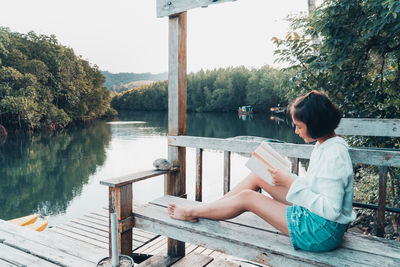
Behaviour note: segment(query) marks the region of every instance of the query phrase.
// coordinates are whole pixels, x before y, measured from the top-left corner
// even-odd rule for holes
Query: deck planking
[[[50,266],[95,266],[99,260],[108,256],[108,238],[109,234],[108,219],[108,209],[102,209],[97,211],[86,214],[79,218],[74,219],[64,224],[46,229],[42,232],[37,232],[0,220],[0,266]],[[244,263],[238,264],[233,262],[235,258],[210,249],[187,243],[185,245],[186,256],[180,259],[168,259],[167,254],[167,237],[158,235],[153,233],[134,228],[133,231],[133,253],[152,255],[158,256],[153,258],[152,263],[139,266],[166,266],[168,265],[176,267],[183,266],[199,267],[208,266],[255,266]]]

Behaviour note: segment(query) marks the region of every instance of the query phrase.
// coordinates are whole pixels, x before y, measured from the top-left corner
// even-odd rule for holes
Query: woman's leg
[[[237,216],[246,211],[251,211],[269,223],[284,234],[288,235],[288,229],[286,221],[286,205],[280,202],[252,190],[247,189],[228,197],[224,198],[211,203],[192,207],[184,207],[173,204],[170,205],[168,211],[171,218],[194,222],[199,218],[206,218],[216,220],[220,220],[229,219]]]
[[[227,198],[239,193],[245,189],[249,189],[254,191],[258,191],[261,188],[265,190],[274,199],[286,205],[293,205],[285,199],[289,188],[281,186],[272,186],[264,180],[256,175],[251,173],[237,185],[230,191],[222,197],[222,199]]]

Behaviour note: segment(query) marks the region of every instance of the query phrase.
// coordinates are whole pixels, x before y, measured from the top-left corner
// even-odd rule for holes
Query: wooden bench
[[[168,146],[182,148],[191,147],[196,149],[196,202],[185,199],[186,195],[181,193],[180,197],[165,196],[140,207],[132,211],[132,184],[145,179],[162,175],[166,175],[165,183],[169,191],[174,178],[184,174],[178,166],[170,171],[152,170],[103,181],[100,183],[109,186],[110,212],[117,212],[119,224],[119,251],[124,254],[132,254],[132,228],[134,227],[170,237],[167,262],[175,257],[184,255],[184,242],[195,244],[252,261],[273,266],[305,266],[309,265],[330,266],[400,266],[400,242],[352,233],[346,233],[344,241],[339,249],[330,252],[316,253],[301,251],[296,251],[292,248],[289,237],[284,236],[261,219],[251,213],[246,213],[234,219],[225,221],[216,221],[201,219],[197,224],[170,219],[167,212],[167,204],[172,203],[178,203],[182,205],[198,205],[202,198],[202,155],[204,149],[220,151],[224,151],[224,175],[223,182],[224,194],[230,190],[230,160],[232,152],[241,153],[251,153],[259,145],[260,141],[195,137],[187,136],[168,136]],[[378,206],[378,224],[383,230],[383,223],[386,206],[386,176],[388,167],[400,167],[400,151],[374,148],[353,148],[348,149],[354,164],[368,164],[380,166],[380,200]],[[378,120],[344,119],[337,130],[339,134],[382,136],[399,136],[400,120]],[[309,159],[313,145],[282,143],[271,143],[271,146],[281,154],[290,158],[293,163],[293,173],[298,171],[299,158]],[[185,189],[179,188],[174,191],[185,192]]]
[[[259,263],[274,266],[364,266],[400,266],[400,242],[347,232],[340,248],[330,252],[315,253],[298,250],[294,250],[290,244],[290,239],[281,233],[257,216],[252,213],[247,212],[233,219],[224,221],[215,221],[201,218],[198,223],[193,223],[171,219],[168,215],[167,209],[169,202],[181,205],[197,205],[202,203],[171,196],[165,196],[140,207],[134,211],[135,221],[135,227],[208,248],[238,257]]]

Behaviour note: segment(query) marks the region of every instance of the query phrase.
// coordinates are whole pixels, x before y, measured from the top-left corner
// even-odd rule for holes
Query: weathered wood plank
[[[15,267],[19,265],[12,264],[8,262],[3,260],[0,258],[0,266],[5,267]]]
[[[341,246],[342,248],[374,254],[390,257],[400,257],[400,242],[364,235],[347,232]],[[286,237],[276,229],[266,222],[261,218],[250,212],[246,212],[237,217],[226,221],[240,225],[246,225],[250,227],[266,231]],[[168,207],[171,202],[182,206],[191,206],[204,204],[199,202],[184,199],[176,198],[169,196],[164,196],[164,197],[156,199],[149,203],[164,207]]]
[[[197,246],[193,251],[192,253],[197,254],[202,254],[203,250],[204,252],[206,248],[201,246]]]
[[[224,151],[224,167],[223,192],[225,194],[229,192],[230,191],[231,173],[231,152],[229,151]]]
[[[178,221],[170,219],[165,215],[166,211],[163,212],[161,207],[155,206],[155,210],[150,211],[146,206],[147,212],[136,215],[137,219],[137,227],[162,234],[181,239],[187,242],[209,247],[211,249],[217,249],[222,252],[236,255],[243,258],[256,261],[263,264],[269,264],[279,266],[286,266],[299,265],[298,259],[294,260],[290,254],[292,250],[288,244],[284,242],[286,240],[277,239],[270,236],[260,235],[262,232],[257,233],[253,232],[247,233],[241,233],[241,230],[236,226],[231,224],[227,227],[226,223],[207,220],[200,220],[195,226],[187,222]],[[251,239],[263,238],[264,240],[268,240],[276,246],[278,243],[278,249],[274,250],[260,248],[256,245],[252,244],[245,244],[239,241],[243,235],[247,235]],[[279,250],[281,247],[286,248],[283,252]],[[303,266],[313,266],[308,264],[303,264]],[[280,251],[275,256],[275,251]],[[153,216],[156,212],[159,216]],[[233,241],[228,237],[234,237]],[[218,236],[218,239],[215,235],[215,232]],[[215,223],[219,224],[216,227]]]
[[[186,266],[195,267],[201,267],[205,266],[211,262],[214,259],[210,257],[205,255],[193,253],[189,254],[182,258],[174,264],[171,266],[176,267],[188,267]]]
[[[93,219],[93,217],[87,217],[87,214],[83,217],[78,219],[73,219],[67,224],[71,226],[74,225],[76,226],[76,228],[87,229],[88,232],[97,233],[102,236],[104,236],[108,237],[109,226],[108,225],[108,217],[103,217],[104,218],[100,221],[97,219]],[[133,228],[133,241],[143,242],[147,242],[147,241],[156,237],[158,236],[153,233],[147,232],[146,232],[139,229]],[[107,212],[107,216],[108,216],[108,210],[103,212]],[[93,215],[93,213],[89,214]],[[100,232],[101,230],[103,234]],[[93,229],[88,229],[91,228]]]
[[[155,267],[166,266],[170,266],[182,257],[174,257],[158,255],[155,255],[143,262],[138,265],[136,265],[134,266],[141,267]]]
[[[102,181],[100,181],[100,184],[105,185],[111,187],[119,187],[124,185],[133,183],[144,180],[150,178],[166,174],[171,171],[175,171],[175,169],[171,170],[152,170],[135,173],[118,177],[109,179]]]
[[[229,261],[220,259],[216,259],[211,262],[211,263],[206,266],[209,267],[240,267],[240,265],[236,263]]]
[[[60,237],[59,238],[64,240],[64,237],[68,237],[69,239],[75,241],[79,241],[98,247],[96,248],[108,249],[108,240],[106,241],[101,241],[92,239],[85,236],[82,236],[78,234],[64,229],[59,228],[55,228],[48,231],[50,232],[58,234],[59,234]]]
[[[5,245],[0,243],[0,260],[2,260],[9,263],[13,266],[26,266],[51,267],[58,266],[50,262],[26,253],[22,251]],[[4,266],[1,261],[0,266]]]
[[[187,13],[183,12],[175,16],[169,16],[169,56],[168,65],[169,69],[168,76],[169,83],[168,88],[168,135],[186,135],[186,112],[187,90],[187,17]],[[182,196],[186,194],[186,147],[176,147],[168,145],[168,159],[172,162],[173,166],[179,166],[179,171],[174,173],[168,172],[165,183],[165,193],[171,195],[178,196]],[[168,255],[172,257],[177,257],[185,255],[185,246],[183,242],[176,240],[168,239]]]
[[[187,13],[184,12],[176,16],[169,18],[169,62],[168,66],[169,70],[168,75],[169,84],[168,89],[169,94],[168,97],[168,135],[186,135],[186,106],[187,96],[186,92],[187,84],[187,60],[186,56],[187,52]]]
[[[232,2],[237,0],[157,0],[157,17],[162,17],[169,16],[190,10],[191,9],[201,7],[206,7],[209,5],[226,2]]]
[[[108,220],[108,215],[109,215],[107,211],[103,209],[99,210],[98,211],[89,213],[89,214],[98,216],[99,217],[105,220],[105,221]]]
[[[395,265],[400,263],[400,248],[390,248],[398,253],[393,256],[384,256],[362,251],[355,251],[350,249],[342,248],[322,254],[302,251],[296,251],[291,248],[289,238],[285,236],[276,234],[265,230],[245,227],[241,225],[224,221],[213,221],[204,219],[200,219],[198,223],[192,223],[179,221],[169,218],[166,208],[149,204],[136,212],[137,223],[137,227],[147,230],[157,232],[164,235],[171,235],[175,238],[180,238],[187,242],[218,250],[225,253],[253,261],[260,262],[260,257],[269,264],[274,265],[288,264],[293,260],[293,265],[297,261],[307,264],[316,264],[321,263],[336,266],[364,264],[367,266],[386,265]],[[362,259],[354,259],[354,252]]]
[[[203,169],[203,149],[197,148],[196,151],[196,179],[195,200],[201,202],[202,200],[202,183],[203,177],[202,173]]]
[[[300,163],[299,158],[294,158],[293,157],[289,158],[289,159],[291,163],[291,172],[294,174],[298,175],[299,173],[299,165]]]
[[[400,119],[377,119],[355,118],[343,118],[340,123],[337,129],[336,128],[336,133],[342,135],[370,136],[395,137],[400,137]]]
[[[50,238],[38,232],[34,231],[15,225],[0,220],[0,238],[5,245],[10,246],[27,253],[41,258],[55,264],[63,266],[89,266],[98,261],[102,250],[93,250],[93,247],[87,247],[83,245],[77,248],[75,244],[67,240],[59,239],[59,240]]]
[[[108,237],[108,227],[87,221],[76,219],[72,220],[67,224],[74,226],[78,228],[88,228],[88,231],[92,232],[96,232],[101,235]]]
[[[252,153],[260,143],[256,141],[247,141],[227,139],[211,138],[184,136],[169,136],[168,141],[170,145],[178,146],[198,148],[221,151],[228,151],[240,153]],[[358,148],[350,147],[349,151],[353,164],[358,164],[358,163],[392,167],[400,167],[400,150],[392,150],[373,148]],[[271,146],[279,153],[284,156],[309,159],[314,145],[312,145],[285,143],[270,143]]]
[[[134,250],[135,253],[152,254],[153,254],[152,252],[155,248],[167,243],[167,239],[166,237],[160,236],[160,237]]]
[[[385,220],[386,200],[387,180],[388,167],[380,167],[379,174],[379,191],[378,200],[377,221],[376,219],[377,227],[377,236],[379,237],[383,237],[384,235],[384,229],[385,225],[384,220]]]
[[[108,227],[109,227],[108,223],[108,219],[107,217],[107,221],[102,220],[100,221],[97,219],[90,217],[89,217],[86,215],[78,219],[75,219],[73,220],[83,224],[86,223],[92,223],[97,224],[99,228],[107,228],[106,232],[107,231],[108,233]]]
[[[64,231],[73,233],[78,235],[82,237],[86,237],[86,238],[108,244],[108,233],[107,236],[102,235],[86,231],[87,230],[77,228],[69,225],[68,224],[64,224],[57,227],[55,230],[62,230]]]
[[[125,220],[132,216],[132,203],[133,199],[132,190],[132,184],[127,184],[120,187],[109,187],[109,213],[116,213],[117,217],[118,229],[117,237],[118,239],[118,248],[119,254],[130,255],[132,252],[132,229],[127,230],[123,232],[121,221]],[[109,228],[109,256],[111,256],[111,231]],[[109,226],[111,226],[110,215],[109,217]]]

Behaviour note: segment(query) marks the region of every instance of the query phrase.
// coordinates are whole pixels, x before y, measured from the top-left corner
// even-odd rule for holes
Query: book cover
[[[272,182],[272,177],[267,169],[271,168],[280,169],[290,172],[291,168],[291,164],[290,161],[283,157],[278,153],[266,142],[262,142],[256,149],[252,154],[249,160],[247,161],[246,166],[248,168],[255,174],[263,179],[271,185],[275,185]]]

